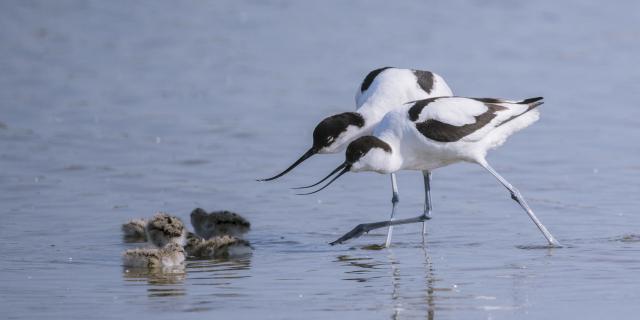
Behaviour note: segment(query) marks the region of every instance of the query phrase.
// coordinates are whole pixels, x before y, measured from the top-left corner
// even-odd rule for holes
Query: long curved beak
[[[343,164],[339,166],[335,169],[329,174],[324,178],[316,183],[308,186],[298,187],[290,188],[293,189],[301,189],[310,188],[318,185],[326,180],[342,169],[343,169],[345,164],[343,162]]]
[[[307,195],[316,193],[326,188],[341,176],[350,170],[351,166],[351,165],[345,162],[335,169],[329,176],[333,175],[336,172],[341,169],[343,170],[326,184],[324,186],[317,190],[312,192],[306,193],[296,194],[299,195]],[[325,179],[316,184],[318,184],[323,181],[327,179],[325,177]]]
[[[301,163],[312,156],[318,152],[312,147],[295,162],[292,165],[282,172],[270,178],[262,179],[257,179],[257,181],[270,181],[278,178],[284,175],[293,169]]]

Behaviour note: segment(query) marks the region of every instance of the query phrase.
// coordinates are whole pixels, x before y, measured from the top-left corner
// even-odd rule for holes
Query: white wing
[[[540,105],[542,98],[533,98],[520,101],[512,101],[489,98],[440,97],[418,101],[413,103],[408,112],[409,117],[421,134],[429,139],[441,142],[452,142],[459,141],[472,142],[480,140],[493,130]]]
[[[383,115],[405,103],[437,96],[452,96],[451,90],[442,77],[429,71],[386,67],[371,71],[363,80],[356,93],[356,109],[359,109],[365,105],[381,109],[381,114]]]

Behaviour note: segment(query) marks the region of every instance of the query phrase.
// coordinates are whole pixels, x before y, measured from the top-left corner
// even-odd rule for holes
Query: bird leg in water
[[[494,170],[486,161],[479,162],[479,164],[492,174],[504,187],[508,189],[511,194],[511,198],[519,204],[524,210],[542,233],[547,240],[550,246],[555,247],[561,247],[561,245],[540,221],[526,202],[524,198],[518,190],[505,179]]]
[[[431,218],[432,205],[431,204],[430,186],[431,176],[431,172],[427,170],[423,171],[423,176],[425,195],[425,201],[423,214],[428,217]],[[423,222],[423,234],[426,234],[426,224],[427,223]]]
[[[398,191],[396,177],[395,173],[391,173],[392,191],[392,210],[391,215],[389,221],[393,221],[396,209],[397,204],[399,201]],[[390,246],[393,229],[393,225],[389,225],[387,237],[385,244],[385,248]]]
[[[417,217],[397,220],[389,221],[383,221],[371,223],[361,224],[358,225],[353,229],[335,241],[330,243],[331,245],[340,244],[344,242],[353,238],[356,238],[364,234],[376,229],[398,225],[422,222],[432,219],[424,214]]]

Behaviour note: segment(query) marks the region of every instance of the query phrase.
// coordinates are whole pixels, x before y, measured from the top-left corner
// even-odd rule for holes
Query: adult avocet
[[[359,137],[371,134],[376,126],[388,112],[403,106],[407,102],[434,97],[451,96],[452,91],[442,77],[429,71],[385,67],[369,72],[362,82],[356,94],[356,112],[347,112],[327,117],[316,126],[313,133],[313,143],[312,147],[284,171],[270,178],[258,180],[262,181],[271,181],[284,175],[307,159],[316,154],[328,154],[340,152],[352,141]],[[391,173],[392,193],[392,204],[391,219],[395,213],[396,206],[399,201],[397,183],[395,173]],[[425,188],[429,188],[431,176],[430,172],[424,171],[424,178]],[[391,240],[392,227],[389,227],[387,243]],[[312,187],[322,182],[301,188]]]
[[[486,98],[438,97],[413,102],[405,105],[405,109],[389,112],[375,129],[373,135],[360,137],[349,144],[346,151],[346,161],[323,180],[340,171],[340,173],[318,190],[307,194],[315,193],[325,188],[346,172],[373,171],[386,174],[402,170],[418,170],[428,173],[435,169],[463,161],[477,163],[488,171],[511,193],[511,197],[522,207],[540,230],[551,246],[561,246],[535,215],[519,191],[493,169],[485,159],[488,150],[500,146],[512,134],[528,126],[539,119],[539,113],[536,107],[542,104],[541,97],[515,101]],[[331,244],[340,243],[374,229],[406,223],[423,222],[428,219],[431,208],[429,184],[425,178],[425,209],[422,215],[414,218],[378,222],[359,225],[351,231]]]

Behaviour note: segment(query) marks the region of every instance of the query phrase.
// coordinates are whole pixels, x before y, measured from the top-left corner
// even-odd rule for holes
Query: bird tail
[[[524,104],[528,105],[528,107],[527,111],[528,111],[537,107],[543,104],[543,97],[533,97],[535,98],[531,98],[525,99],[521,101],[515,102],[518,104]]]
[[[527,105],[527,109],[522,112],[518,114],[514,115],[498,125],[498,126],[502,126],[523,115],[543,104],[543,97],[533,97],[535,98],[530,98],[519,101],[516,101],[512,103],[523,105]]]

